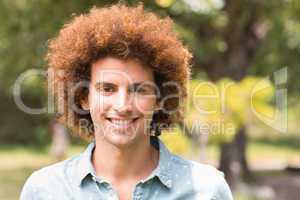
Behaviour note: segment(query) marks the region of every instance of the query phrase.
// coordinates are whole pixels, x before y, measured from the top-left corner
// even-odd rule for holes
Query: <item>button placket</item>
[[[103,194],[104,191],[100,191],[103,190],[105,187],[105,192],[106,190],[108,197],[109,195],[109,199],[114,200],[118,200],[118,198],[117,194],[114,190],[110,185],[110,184],[105,181],[99,180],[97,177],[93,176],[92,175],[92,179],[95,184],[97,189],[100,194]]]
[[[138,183],[136,187],[135,188],[133,195],[133,199],[136,200],[142,200],[142,196],[143,192],[142,194],[143,183]]]

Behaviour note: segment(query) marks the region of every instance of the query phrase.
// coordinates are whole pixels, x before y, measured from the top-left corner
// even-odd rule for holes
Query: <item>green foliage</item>
[[[271,118],[276,111],[271,101],[274,96],[274,87],[268,79],[263,79],[249,76],[238,82],[233,81],[229,79],[223,79],[215,83],[208,81],[192,80],[191,85],[190,83],[188,110],[189,115],[187,123],[191,129],[198,124],[197,132],[210,134],[212,140],[219,142],[228,142],[232,140],[239,127],[250,125],[254,116],[259,115]]]
[[[83,3],[79,0],[71,1],[58,1],[54,2],[50,0],[37,1],[38,0],[4,0],[0,2],[0,64],[0,106],[2,113],[0,120],[1,125],[0,130],[0,143],[4,144],[6,143],[13,144],[17,143],[26,144],[48,144],[50,136],[47,132],[48,114],[34,115],[24,113],[15,103],[13,97],[13,86],[18,77],[23,73],[32,69],[46,69],[46,64],[44,60],[46,49],[47,40],[54,36],[62,25],[70,18],[72,14],[85,12],[94,5],[102,6],[103,4],[112,3],[114,1],[96,1],[88,0]],[[24,81],[21,88],[22,92],[21,97],[26,105],[35,108],[40,108],[47,105],[46,82],[46,77],[38,76],[34,76]]]
[[[162,16],[170,16],[176,24],[174,28],[182,40],[192,51],[194,57],[193,74],[197,78],[204,70],[209,78],[217,79],[225,75],[230,77],[238,76],[237,71],[243,71],[244,75],[248,73],[256,77],[268,76],[278,69],[287,66],[289,75],[288,91],[295,94],[293,98],[297,103],[300,82],[298,76],[300,69],[298,65],[300,54],[300,4],[298,0],[278,1],[249,1],[245,2],[238,0],[229,5],[227,1],[211,1],[158,0],[154,1],[144,1],[145,8],[155,12]],[[29,69],[46,69],[45,57],[47,40],[54,36],[62,25],[70,19],[72,15],[85,12],[94,5],[101,7],[119,1],[107,0],[98,1],[90,0],[58,1],[45,0],[41,1],[35,0],[1,0],[0,5],[0,105],[2,111],[0,133],[0,142],[14,142],[38,143],[39,139],[32,135],[37,134],[35,130],[45,130],[47,126],[47,116],[43,115],[32,116],[24,113],[15,106],[12,96],[12,86],[19,75]],[[24,85],[22,96],[26,104],[40,107],[46,104],[47,95],[45,93],[41,78],[35,78],[41,80],[30,80]],[[244,123],[246,114],[239,90],[233,92],[236,97],[230,108],[237,114],[229,114],[235,117],[225,117],[224,119],[234,120],[235,128]],[[262,100],[255,102],[255,106],[270,116],[272,112],[272,107],[265,103],[272,94],[262,94]],[[236,71],[232,70],[231,65],[235,60],[242,60],[247,66],[238,65]],[[198,119],[199,115],[191,112],[188,118]],[[138,4],[137,0],[123,1],[131,5]],[[206,106],[214,107],[214,102],[206,102]],[[28,137],[20,134],[20,130],[25,131]],[[230,54],[245,52],[248,54]],[[252,59],[247,59],[243,56],[249,57]]]
[[[176,154],[179,155],[187,155],[190,151],[191,145],[191,141],[177,128],[171,131],[163,132],[161,137],[160,135],[160,137],[165,144],[171,152]]]

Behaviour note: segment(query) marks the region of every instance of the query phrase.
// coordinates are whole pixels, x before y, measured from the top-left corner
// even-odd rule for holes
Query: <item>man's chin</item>
[[[122,148],[127,147],[134,143],[134,142],[136,139],[136,135],[125,134],[121,133],[111,133],[110,135],[106,135],[104,138],[107,142],[119,148]]]

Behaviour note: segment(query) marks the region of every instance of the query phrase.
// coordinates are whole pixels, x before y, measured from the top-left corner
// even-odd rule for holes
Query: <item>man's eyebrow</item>
[[[130,84],[134,87],[139,87],[139,86],[144,84],[144,82],[136,82],[132,84]]]
[[[96,82],[95,85],[97,87],[104,85],[108,85],[113,86],[116,84],[109,82]]]
[[[145,81],[146,82],[141,81],[143,82],[137,82],[130,84],[130,87],[134,88],[143,87],[155,87],[155,84],[151,82]],[[116,84],[110,82],[100,81],[101,82],[96,82],[95,85],[96,86],[108,85],[111,86],[116,86]]]
[[[113,84],[115,83],[103,81],[98,81],[100,82],[96,82],[96,84]]]
[[[155,87],[155,84],[151,82],[147,81],[145,82],[137,82],[132,84],[133,89],[134,88],[137,88],[142,86],[145,87],[143,86],[148,87],[152,87],[150,88]]]

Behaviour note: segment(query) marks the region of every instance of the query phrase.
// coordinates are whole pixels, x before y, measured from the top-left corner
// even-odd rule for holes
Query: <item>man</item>
[[[135,7],[128,7],[122,4],[118,4],[113,6],[104,8],[93,8],[89,13],[76,17],[62,28],[57,37],[50,41],[48,54],[49,72],[53,74],[53,82],[57,98],[59,98],[58,105],[63,109],[60,120],[72,129],[74,133],[92,140],[84,153],[59,163],[41,169],[33,173],[26,182],[21,195],[21,199],[119,199],[123,200],[136,199],[232,199],[231,193],[222,173],[212,167],[183,159],[170,153],[158,137],[163,129],[167,128],[182,119],[182,103],[186,96],[186,85],[190,75],[190,64],[191,55],[172,31],[172,21],[168,19],[161,19],[152,13],[144,11],[142,5]]]

